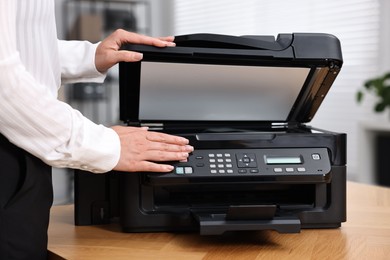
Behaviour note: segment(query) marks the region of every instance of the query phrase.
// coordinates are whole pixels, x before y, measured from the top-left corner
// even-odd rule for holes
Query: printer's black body
[[[139,63],[120,63],[120,117],[128,126],[147,126],[152,130],[187,137],[195,149],[186,162],[168,162],[175,166],[174,172],[166,174],[145,172],[131,173],[112,172],[104,175],[96,175],[79,171],[75,175],[75,225],[86,225],[107,223],[118,218],[124,232],[197,231],[205,235],[221,234],[227,231],[272,229],[284,233],[299,232],[301,228],[337,228],[346,220],[346,135],[314,128],[306,125],[313,117],[340,71],[342,60],[340,44],[337,38],[328,34],[297,33],[292,34],[280,34],[277,39],[267,36],[248,36],[238,37],[222,35],[198,34],[175,37],[176,47],[161,48],[137,45],[125,45],[124,49],[142,52],[145,58]]]

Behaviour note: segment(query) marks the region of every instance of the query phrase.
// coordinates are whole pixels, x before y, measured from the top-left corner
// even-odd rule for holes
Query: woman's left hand
[[[120,50],[121,46],[126,43],[141,44],[150,45],[160,47],[175,46],[174,37],[172,36],[157,38],[141,35],[136,33],[130,32],[120,29],[118,29],[106,38],[98,45],[95,56],[95,64],[96,68],[99,72],[104,73],[110,68],[116,64],[123,61],[126,62],[133,62],[140,61],[143,57],[142,53],[123,50]]]

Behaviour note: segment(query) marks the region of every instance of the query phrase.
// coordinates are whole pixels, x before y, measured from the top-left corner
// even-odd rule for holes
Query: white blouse
[[[51,166],[76,168],[94,172],[105,172],[110,170],[117,164],[120,154],[120,143],[118,135],[111,129],[94,123],[87,119],[78,111],[73,109],[67,104],[57,99],[57,92],[62,83],[79,82],[102,82],[105,76],[96,71],[94,60],[97,45],[82,41],[61,41],[57,39],[55,20],[54,0],[0,0],[0,133],[7,137],[11,142],[39,158]]]

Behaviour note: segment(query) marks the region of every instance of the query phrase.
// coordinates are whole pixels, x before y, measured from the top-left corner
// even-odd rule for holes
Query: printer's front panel
[[[197,149],[190,155],[187,162],[174,163],[175,168],[173,172],[168,174],[149,174],[149,179],[154,185],[165,184],[171,180],[177,183],[181,179],[186,182],[187,179],[206,178],[216,179],[216,181],[231,177],[235,178],[248,177],[256,178],[259,180],[272,180],[292,182],[330,182],[330,177],[331,165],[327,148],[298,148],[280,149],[276,148],[274,149]]]

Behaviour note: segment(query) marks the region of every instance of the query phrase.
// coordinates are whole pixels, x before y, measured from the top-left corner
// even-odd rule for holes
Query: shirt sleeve
[[[106,76],[106,73],[101,73],[96,69],[95,64],[95,57],[96,49],[99,43],[93,44],[87,41],[71,41],[59,40],[58,43],[61,67],[62,83],[67,84],[67,83],[86,82],[95,82],[99,83],[103,82]]]
[[[0,43],[0,132],[16,145],[36,156],[51,166],[76,168],[98,173],[111,170],[118,163],[120,152],[120,143],[118,135],[110,128],[95,124],[86,118],[78,111],[73,109],[67,104],[58,100],[50,90],[50,86],[46,86],[39,81],[28,71],[23,63],[17,47],[16,28],[16,0],[0,0],[0,29],[2,36]],[[91,78],[97,74],[92,72],[91,66],[83,66],[84,79]],[[72,71],[68,65],[68,70],[65,74],[69,79],[79,77],[74,66]]]

